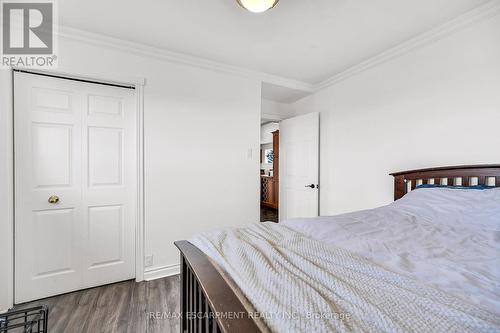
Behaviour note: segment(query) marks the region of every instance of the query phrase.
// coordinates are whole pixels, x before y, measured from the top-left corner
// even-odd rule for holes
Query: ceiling
[[[486,0],[281,0],[275,8],[263,14],[253,14],[245,11],[233,0],[151,0],[147,1],[127,0],[104,1],[100,0],[65,0],[59,2],[60,21],[62,25],[204,58],[223,63],[233,65],[311,84],[316,84],[360,62],[458,16],[488,1]]]

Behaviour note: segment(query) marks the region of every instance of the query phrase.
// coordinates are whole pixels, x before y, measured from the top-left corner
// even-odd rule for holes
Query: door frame
[[[11,68],[11,113],[8,117],[8,128],[12,131],[11,142],[7,142],[11,149],[8,153],[9,155],[9,160],[12,164],[7,173],[11,187],[8,195],[12,212],[8,217],[12,222],[8,237],[12,240],[11,253],[13,255],[8,255],[11,262],[7,262],[8,272],[10,276],[9,307],[13,306],[15,290],[14,282],[15,276],[15,237],[14,233],[15,227],[15,183],[14,174],[15,170],[14,157],[14,123],[13,118],[15,110],[13,101],[14,97],[14,76],[16,71],[59,77],[62,79],[69,79],[85,81],[89,83],[99,83],[120,85],[133,87],[135,91],[136,107],[137,163],[137,215],[135,221],[135,281],[139,282],[144,280],[145,227],[144,194],[144,88],[147,79],[138,77],[128,77],[109,75],[103,76],[96,74],[89,75],[78,73],[70,73],[61,71],[27,70],[19,68]]]

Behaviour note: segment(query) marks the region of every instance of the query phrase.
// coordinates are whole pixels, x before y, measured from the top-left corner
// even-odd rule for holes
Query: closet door
[[[83,171],[82,204],[84,208],[83,219],[86,230],[84,261],[84,281],[86,287],[100,285],[135,277],[135,229],[137,214],[137,160],[136,137],[136,106],[133,91],[128,89],[105,87],[97,85],[88,85],[85,90],[86,108],[83,113],[83,154],[85,162],[82,167]]]
[[[134,92],[130,90],[24,73],[16,72],[14,80],[15,188],[15,302],[19,303],[98,285],[133,278],[135,262],[134,250],[136,211],[136,141]]]

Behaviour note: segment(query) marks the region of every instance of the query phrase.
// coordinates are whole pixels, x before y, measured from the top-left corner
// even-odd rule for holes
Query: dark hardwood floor
[[[261,206],[260,214],[261,218],[261,222],[278,222],[278,210],[272,209],[267,207]]]
[[[126,332],[135,333],[166,332],[179,332],[179,275],[167,278],[146,282],[137,283],[133,281],[128,281],[66,294],[33,302],[16,305],[16,309],[45,304],[49,307],[48,325],[49,333],[73,333]]]

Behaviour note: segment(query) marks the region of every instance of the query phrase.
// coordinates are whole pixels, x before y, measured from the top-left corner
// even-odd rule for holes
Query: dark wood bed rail
[[[181,332],[198,333],[244,333],[261,332],[254,320],[248,313],[244,306],[219,272],[204,253],[187,241],[174,242],[181,253],[181,288],[180,292],[181,298]]]
[[[390,175],[394,176],[394,199],[397,200],[403,197],[409,191],[413,190],[420,184],[460,185],[464,186],[477,185],[482,185],[500,187],[500,164],[495,164],[491,165],[474,165],[454,166],[433,168],[419,169],[393,173]]]

